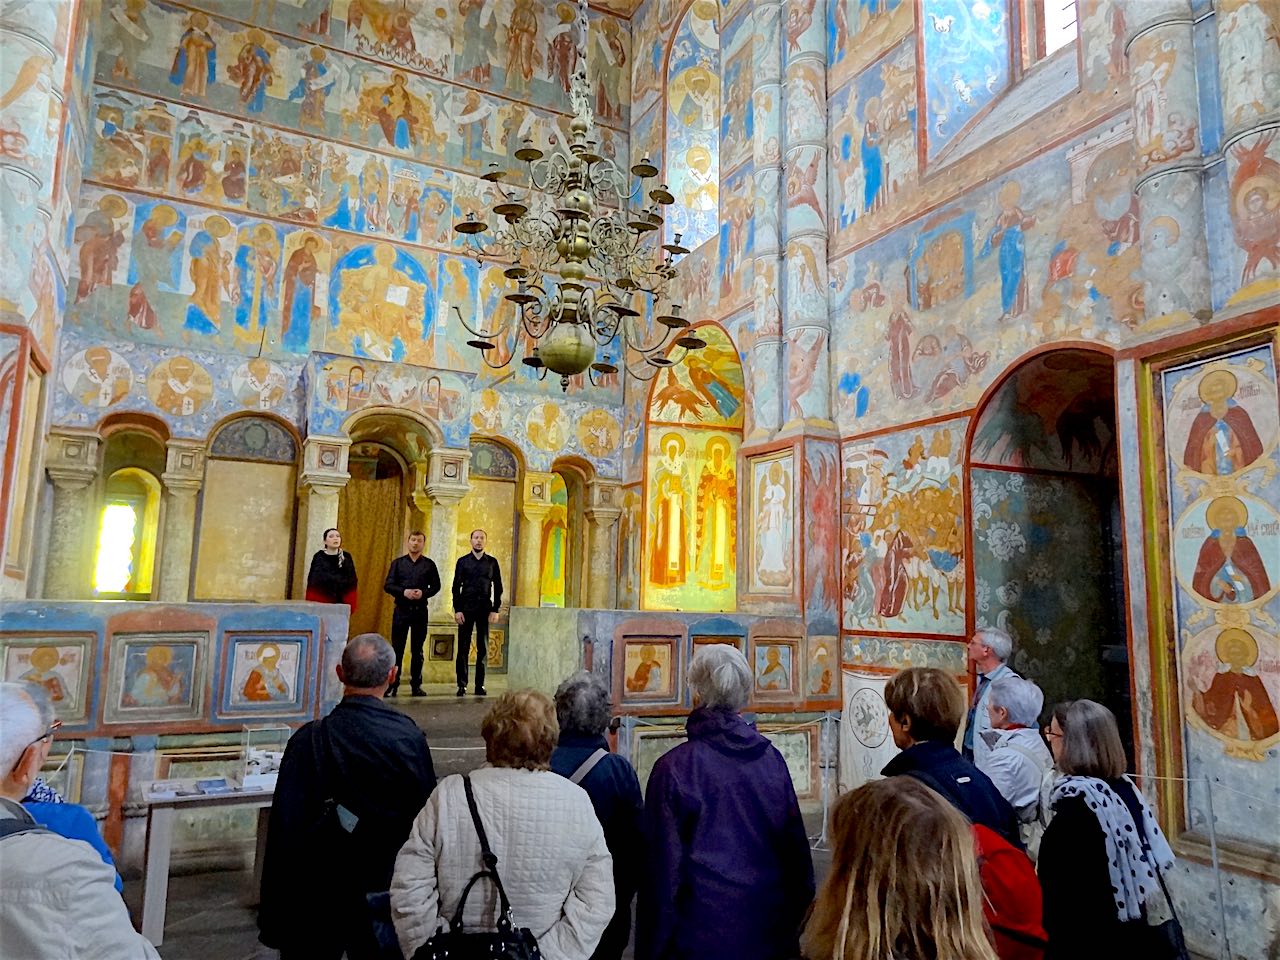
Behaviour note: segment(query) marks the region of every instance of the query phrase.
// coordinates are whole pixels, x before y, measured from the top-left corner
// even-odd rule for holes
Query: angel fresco
[[[1267,156],[1267,150],[1276,140],[1276,131],[1268,131],[1246,147],[1243,143],[1232,146],[1232,155],[1238,165],[1231,181],[1233,224],[1236,243],[1247,254],[1241,277],[1241,284],[1246,285],[1254,281],[1264,259],[1274,271],[1280,270],[1280,163]]]

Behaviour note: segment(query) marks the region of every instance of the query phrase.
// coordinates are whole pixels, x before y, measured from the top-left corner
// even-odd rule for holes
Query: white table
[[[258,809],[256,836],[253,897],[259,896],[268,822],[274,791],[267,789],[235,790],[223,793],[174,796],[146,796],[148,810],[145,857],[142,915],[142,933],[154,946],[160,946],[163,940],[174,822],[179,811],[229,806],[252,806]]]

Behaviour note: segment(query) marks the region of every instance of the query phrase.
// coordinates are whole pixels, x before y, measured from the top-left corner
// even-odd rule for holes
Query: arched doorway
[[[1000,626],[1014,638],[1013,668],[1044,689],[1046,714],[1059,701],[1086,698],[1106,704],[1115,714],[1131,759],[1133,743],[1129,658],[1124,613],[1123,551],[1116,433],[1114,361],[1108,354],[1084,348],[1063,348],[1036,355],[1018,366],[996,387],[974,417],[968,456],[973,591],[969,626]]]
[[[350,622],[350,635],[373,631],[389,637],[394,600],[382,590],[390,561],[404,552],[407,534],[417,528],[428,534],[428,521],[412,498],[416,473],[424,473],[435,440],[425,423],[401,413],[365,409],[345,425],[352,442],[348,457],[349,480],[339,495],[337,528],[343,533],[344,548],[351,554],[359,576],[357,605]]]
[[[550,510],[542,525],[539,555],[540,575],[540,606],[580,607],[585,593],[586,561],[585,517],[584,510],[590,467],[576,461],[561,459],[553,463],[550,490]]]

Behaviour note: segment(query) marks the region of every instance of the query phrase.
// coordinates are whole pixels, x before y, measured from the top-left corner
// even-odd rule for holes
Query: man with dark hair
[[[304,725],[291,738],[284,753],[270,815],[258,922],[262,943],[280,950],[283,959],[338,960],[345,952],[353,960],[379,956],[365,895],[388,890],[397,853],[436,782],[431,755],[424,734],[409,717],[381,702],[388,686],[395,682],[398,669],[392,647],[378,634],[360,634],[348,642],[336,671],[345,691],[342,700],[327,717]]]
[[[476,639],[476,696],[486,695],[484,683],[489,625],[497,620],[503,589],[499,565],[496,559],[485,553],[487,535],[483,529],[475,529],[470,534],[471,551],[456,561],[452,591],[455,620],[459,627],[455,662],[458,697],[464,696],[468,678],[469,649],[473,626]]]
[[[421,686],[424,658],[423,651],[428,625],[428,600],[440,592],[441,584],[437,567],[431,559],[424,556],[425,534],[418,529],[410,533],[407,542],[407,554],[395,559],[390,566],[384,586],[384,591],[395,598],[391,635],[397,668],[402,664],[406,637],[411,641],[411,694],[416,697],[426,695]],[[391,683],[386,692],[386,696],[395,696],[398,691],[398,676]]]

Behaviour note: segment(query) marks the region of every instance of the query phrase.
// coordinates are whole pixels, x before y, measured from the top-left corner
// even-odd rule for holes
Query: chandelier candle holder
[[[527,138],[513,156],[525,167],[519,183],[507,183],[508,175],[494,163],[483,177],[499,194],[486,221],[472,215],[455,225],[482,264],[487,259],[508,263],[503,275],[517,287],[503,298],[514,307],[486,331],[477,295],[474,327],[455,305],[452,309],[472,338],[467,344],[480,351],[486,365],[497,370],[512,362],[514,350],[497,364],[488,355],[515,324],[532,349],[522,360],[544,380],[549,372],[558,374],[564,391],[571,377],[587,372],[593,386],[623,370],[638,380],[647,380],[707,344],[692,331],[678,304],[658,310],[676,276],[676,259],[688,253],[677,233],[669,243],[659,243],[664,208],[675,201],[665,183],[647,187],[660,171],[646,156],[630,169],[636,185],[614,162],[598,154],[587,69],[587,1],[577,0],[577,57],[569,96],[574,109],[568,144],[543,151]],[[613,345],[622,352],[617,364],[607,351]],[[627,359],[635,353],[644,359],[635,369]],[[657,324],[641,325],[647,310]],[[681,348],[669,355],[669,343]]]

